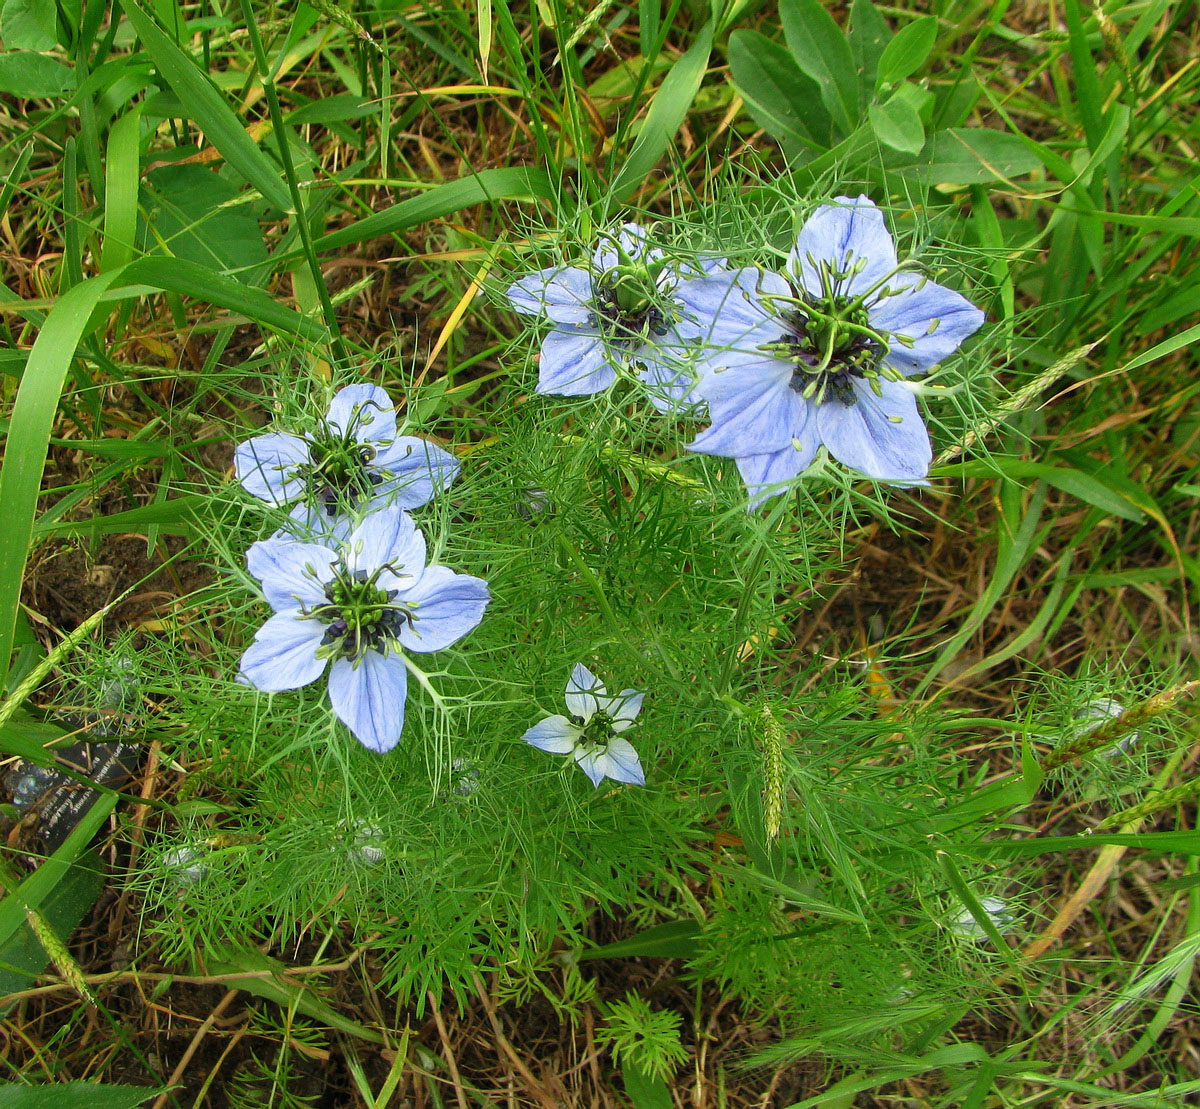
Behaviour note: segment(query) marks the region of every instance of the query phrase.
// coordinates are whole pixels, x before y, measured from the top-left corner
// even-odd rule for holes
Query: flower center
[[[672,321],[663,309],[659,278],[666,265],[664,260],[655,263],[633,262],[622,263],[597,276],[593,281],[592,311],[588,322],[611,341],[642,343],[652,335],[660,337],[667,333]]]
[[[579,741],[584,746],[602,752],[607,749],[609,743],[615,733],[613,727],[614,718],[608,713],[602,710],[598,710],[586,721],[576,715],[571,717],[572,723],[581,728],[583,733]]]
[[[357,506],[370,499],[376,486],[385,478],[385,472],[371,465],[377,454],[376,446],[369,443],[359,443],[348,434],[342,439],[318,438],[309,440],[309,461],[303,468],[303,475],[310,494],[328,516],[333,518],[342,508]]]
[[[313,608],[307,615],[324,623],[326,628],[317,657],[357,660],[368,650],[375,650],[382,654],[398,644],[399,634],[405,623],[413,626],[415,605],[395,602],[400,590],[385,590],[377,584],[379,575],[391,566],[381,567],[370,575],[365,571],[351,571],[340,561],[334,568],[334,577],[325,587],[326,603]]]
[[[853,380],[867,380],[874,391],[879,392],[878,379],[883,375],[880,362],[887,349],[886,341],[870,326],[868,310],[861,300],[849,300],[832,293],[819,297],[802,293],[786,301],[787,307],[778,314],[784,329],[779,339],[760,348],[794,364],[788,387],[819,404],[831,399],[849,407],[858,402]]]

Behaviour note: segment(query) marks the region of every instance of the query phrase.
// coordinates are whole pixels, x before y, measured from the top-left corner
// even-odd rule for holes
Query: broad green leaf
[[[634,1109],[671,1109],[675,1104],[667,1084],[663,1079],[652,1076],[631,1063],[622,1063],[621,1071],[626,1093],[633,1105]]]
[[[644,183],[666,151],[683,122],[706,72],[712,43],[712,23],[705,25],[691,46],[674,64],[660,85],[627,159],[613,181],[612,194],[616,200],[621,200]]]
[[[143,205],[148,251],[160,251],[239,278],[267,259],[268,254],[255,213],[247,206],[230,204],[238,195],[236,188],[214,171],[201,166],[189,164],[159,167],[145,176]]]
[[[986,461],[971,461],[943,468],[940,472],[971,477],[1003,476],[1013,480],[1042,481],[1106,512],[1135,523],[1144,521],[1147,510],[1145,503],[1140,503],[1132,497],[1129,482],[1116,480],[1117,476],[1102,465],[1089,459],[1093,468],[1090,473],[1078,468],[1058,466],[1029,460],[996,456]]]
[[[925,141],[924,126],[916,109],[904,97],[894,96],[885,104],[872,103],[868,109],[868,116],[874,133],[885,146],[909,154],[916,154],[923,148]]]
[[[339,122],[367,117],[379,113],[379,105],[359,95],[350,93],[341,93],[313,101],[285,115],[289,125],[298,126],[305,124]]]
[[[967,843],[947,844],[944,848],[947,852],[980,855],[997,853],[1007,855],[1034,855],[1098,847],[1107,845],[1124,846],[1158,854],[1175,852],[1192,855],[1200,855],[1200,830],[1134,833],[1101,833],[1065,836],[1033,837],[1017,840],[1003,840],[996,838]]]
[[[315,245],[318,250],[335,249],[381,236],[400,232],[480,203],[506,199],[554,199],[558,192],[546,172],[534,168],[514,167],[484,170],[461,179],[438,186],[317,239]]]
[[[800,69],[817,84],[823,102],[843,137],[854,130],[859,118],[858,101],[858,82],[854,58],[846,37],[819,0],[781,0],[780,11],[787,46]]]
[[[5,455],[0,472],[0,501],[4,506],[6,526],[0,530],[0,675],[6,672],[12,647],[16,614],[25,562],[50,433],[65,377],[93,311],[117,276],[116,272],[91,279],[68,291],[49,314],[29,354],[13,408]]]
[[[92,839],[112,813],[117,800],[116,793],[107,793],[100,796],[57,850],[40,864],[39,868],[21,882],[15,895],[10,892],[0,903],[0,951],[27,922],[26,909],[39,910],[53,892],[67,877],[73,863],[83,855]]]
[[[582,951],[577,955],[580,961],[603,958],[647,957],[670,958],[688,958],[695,954],[702,927],[695,921],[674,921],[650,927],[628,939]]]
[[[105,864],[94,850],[88,850],[67,871],[65,877],[48,893],[40,908],[42,916],[61,940],[65,943],[84,917],[94,905],[104,885]],[[0,997],[29,988],[50,963],[50,958],[26,921],[23,926],[0,946]]]
[[[115,121],[110,128],[105,169],[105,203],[102,247],[99,269],[102,274],[121,267],[133,260],[137,225],[137,210],[140,180],[140,137],[141,115],[140,108],[135,106]]]
[[[873,0],[854,0],[851,8],[848,38],[857,74],[859,79],[860,103],[865,104],[869,101],[876,86],[876,78],[879,61],[892,35],[887,23],[877,9]]]
[[[207,138],[231,166],[272,205],[285,212],[291,209],[291,197],[278,168],[272,163],[249,135],[244,125],[206,75],[157,25],[135,0],[121,0],[126,15],[162,77],[178,96]]]
[[[208,973],[226,975],[247,974],[246,978],[229,978],[225,984],[273,1002],[286,1010],[296,1010],[336,1030],[356,1038],[379,1044],[385,1043],[384,1037],[375,1030],[345,1018],[309,987],[287,977],[287,965],[256,950],[228,948],[214,953],[207,961]],[[270,977],[262,977],[262,971],[270,972]]]
[[[98,516],[84,520],[37,522],[34,528],[34,536],[63,535],[86,536],[97,534],[139,533],[152,526],[171,534],[191,535],[195,530],[194,517],[211,505],[211,498],[203,494],[188,494],[183,496],[141,506],[118,513]]]
[[[876,88],[898,83],[916,72],[925,62],[936,40],[938,24],[937,16],[928,15],[914,20],[898,31],[884,50],[879,61],[876,80]]]
[[[955,186],[1003,180],[1032,173],[1041,167],[1041,160],[1029,150],[1022,138],[1006,132],[982,128],[956,128],[940,131],[933,135],[915,165],[901,171],[928,185]]]
[[[789,140],[826,149],[832,141],[832,121],[821,100],[817,84],[801,71],[787,50],[755,31],[739,30],[730,35],[728,54],[733,82],[756,123],[779,141]]]
[[[137,1109],[150,1098],[160,1095],[168,1087],[148,1088],[125,1085],[113,1085],[82,1081],[57,1084],[35,1085],[5,1084],[0,1087],[0,1109]]]
[[[50,51],[57,45],[57,14],[54,0],[5,0],[0,11],[0,40],[9,50]]]
[[[74,87],[75,81],[74,71],[48,55],[33,52],[17,50],[0,54],[0,92],[19,98],[39,98],[56,96]]]

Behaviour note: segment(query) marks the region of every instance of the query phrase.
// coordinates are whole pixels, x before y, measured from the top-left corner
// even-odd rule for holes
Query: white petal
[[[907,482],[918,481],[927,476],[932,455],[929,437],[912,393],[899,382],[880,381],[881,395],[876,395],[864,381],[854,380],[853,385],[856,403],[848,406],[835,399],[827,399],[817,408],[817,424],[821,440],[835,459],[877,480]]]
[[[486,582],[479,578],[454,572],[443,566],[428,566],[415,586],[404,591],[398,600],[413,607],[413,620],[401,627],[399,638],[402,645],[411,651],[426,652],[440,650],[462,638],[479,624],[490,598]]]
[[[371,500],[382,506],[391,503],[407,509],[420,507],[450,486],[458,475],[460,464],[457,458],[436,444],[422,438],[411,436],[402,436],[383,448],[368,465],[368,469],[385,478],[374,491]]]
[[[602,755],[598,754],[595,749],[581,745],[575,749],[574,759],[596,787],[598,788],[606,775],[607,771],[607,762]]]
[[[583,730],[572,724],[565,716],[554,715],[544,719],[527,730],[522,737],[524,741],[543,751],[558,754],[567,754],[573,752]]]
[[[585,325],[593,313],[594,295],[591,276],[586,270],[576,267],[550,267],[523,277],[508,288],[507,295],[514,308],[524,314],[544,316],[556,324]]]
[[[867,196],[837,197],[834,203],[820,206],[803,226],[791,256],[792,268],[799,266],[805,290],[817,297],[826,292],[822,269],[826,267],[833,272],[833,290],[850,299],[866,292],[896,269],[897,261],[894,244],[885,224],[883,214]]]
[[[612,719],[612,728],[613,732],[625,730],[633,724],[643,705],[645,693],[631,689],[625,689],[618,695],[605,699],[607,703],[600,706]]]
[[[615,381],[617,375],[611,364],[603,338],[591,328],[576,329],[558,328],[546,334],[541,347],[537,393],[544,395],[584,396],[598,393],[608,389]]]
[[[396,505],[380,509],[367,515],[352,532],[347,542],[346,565],[352,571],[362,571],[370,575],[386,564],[406,588],[414,584],[424,570],[426,555],[426,547],[424,537],[407,513]],[[380,580],[382,588],[400,588],[390,576],[386,585]]]
[[[572,671],[565,690],[565,699],[569,712],[574,716],[582,718],[586,723],[598,709],[597,696],[605,696],[606,690],[602,682],[583,664],[576,664]]]
[[[607,749],[598,761],[603,765],[605,775],[613,780],[641,786],[645,786],[645,779],[638,754],[631,744],[622,738],[615,737],[609,740]]]

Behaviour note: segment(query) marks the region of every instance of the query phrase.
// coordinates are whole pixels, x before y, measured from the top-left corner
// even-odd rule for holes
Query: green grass
[[[119,722],[149,756],[145,778],[102,800],[76,835],[31,873],[40,846],[13,819],[0,881],[0,961],[21,942],[48,958],[18,978],[3,1023],[10,1083],[140,1084],[167,1105],[492,1104],[513,1088],[523,1103],[703,1104],[1184,1105],[1196,1094],[1190,984],[1200,928],[1191,699],[1151,700],[1196,678],[1198,416],[1192,342],[1199,333],[1196,13],[1166,0],[1037,6],[948,0],[930,4],[572,3],[234,4],[24,5],[0,3],[0,207],[6,262],[0,316],[6,447],[0,478],[1,752],[46,762],[71,726],[54,709],[105,712],[106,674],[132,657],[141,699]],[[656,416],[627,389],[583,400],[535,396],[537,335],[503,297],[522,272],[587,257],[600,231],[626,218],[649,224],[684,257],[720,249],[733,263],[775,265],[821,200],[864,191],[884,207],[900,248],[987,310],[987,328],[929,382],[925,402],[937,458],[928,490],[887,490],[827,464],[759,513],[747,514],[732,464],[681,450],[697,425]],[[265,610],[243,552],[279,521],[227,479],[233,445],[264,428],[311,429],[334,385],[365,378],[390,389],[412,431],[454,446],[464,465],[455,489],[418,513],[439,560],[491,583],[489,615],[455,650],[419,658],[403,745],[384,759],[363,750],[328,716],[323,684],[268,699],[230,680]],[[524,728],[561,708],[566,673],[582,659],[610,684],[651,692],[635,737],[651,786],[595,793],[574,767],[521,744]],[[101,829],[109,892],[67,945],[38,930],[60,912],[51,893]],[[1148,707],[1127,757],[1054,758],[1099,698]],[[967,936],[952,922],[994,896],[1013,909],[1013,925]],[[81,973],[96,1007],[74,1002]]]

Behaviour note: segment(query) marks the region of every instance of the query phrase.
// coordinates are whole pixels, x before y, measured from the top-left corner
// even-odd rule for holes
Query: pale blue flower
[[[899,265],[882,214],[868,197],[858,196],[819,207],[802,228],[785,275],[745,267],[683,282],[675,292],[683,311],[676,327],[683,338],[700,342],[696,393],[708,403],[713,424],[689,445],[692,450],[735,459],[754,503],[760,503],[809,466],[822,444],[840,462],[877,480],[907,483],[926,477],[933,454],[908,376],[934,368],[982,325],[985,316],[961,295]]]
[[[349,511],[365,514],[389,503],[408,510],[425,504],[437,493],[449,487],[461,467],[454,456],[425,438],[398,435],[395,406],[384,388],[369,384],[355,384],[338,390],[319,429],[307,437],[276,431],[240,443],[235,450],[235,475],[250,494],[269,503],[282,506],[300,500],[292,512],[293,532],[325,538],[335,534],[336,523]],[[347,528],[335,537],[344,538]]]
[[[629,742],[617,734],[631,727],[642,706],[645,694],[628,688],[615,696],[608,696],[604,686],[586,666],[576,664],[566,685],[565,698],[568,714],[547,717],[526,731],[522,738],[537,749],[556,754],[571,754],[597,788],[606,776],[616,781],[644,786],[645,780],[637,752]]]
[[[508,289],[507,296],[517,312],[548,318],[555,326],[542,340],[537,393],[576,396],[605,392],[617,379],[619,368],[634,366],[653,404],[662,411],[679,411],[698,403],[692,391],[694,382],[675,323],[677,312],[671,296],[682,277],[699,276],[722,264],[716,261],[672,262],[663,250],[649,246],[646,231],[635,223],[626,223],[614,234],[603,239],[593,253],[590,267],[549,267],[521,278]]]
[[[980,941],[987,938],[988,934],[987,930],[969,907],[963,905],[948,918],[949,928],[962,938],[975,941]],[[994,929],[1002,934],[1012,928],[1016,918],[1006,902],[999,897],[986,896],[979,899],[979,906]]]
[[[275,537],[252,545],[246,562],[275,613],[261,628],[241,659],[241,676],[251,685],[268,693],[295,689],[317,680],[329,665],[329,699],[336,715],[366,747],[382,753],[397,744],[403,728],[408,672],[400,651],[432,652],[451,645],[478,625],[490,598],[484,580],[454,572],[441,565],[426,565],[425,539],[406,512],[393,506],[376,511],[361,521],[344,542],[333,545]]]

